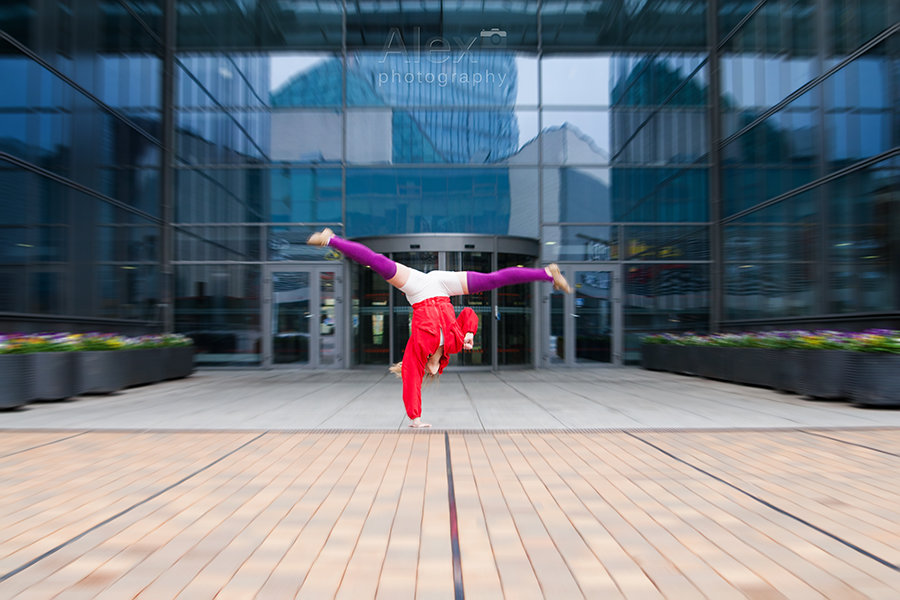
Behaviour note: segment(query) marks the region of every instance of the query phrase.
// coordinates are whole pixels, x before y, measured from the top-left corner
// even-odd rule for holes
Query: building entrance
[[[305,366],[324,369],[345,367],[343,347],[343,311],[342,280],[343,266],[335,263],[327,266],[315,265],[271,265],[266,267],[263,288],[263,367],[270,367],[280,365]]]
[[[548,291],[544,303],[549,313],[546,320],[550,334],[545,336],[544,361],[545,366],[579,366],[589,364],[608,363],[618,365],[623,364],[622,308],[619,265],[599,266],[587,264],[560,264],[561,271],[574,288],[574,293],[569,295],[553,290]]]
[[[537,324],[535,317],[536,284],[522,284],[451,299],[458,310],[466,306],[471,307],[479,317],[479,330],[476,336],[474,349],[451,357],[451,365],[458,367],[495,369],[510,366],[536,366],[534,350]],[[437,270],[488,272],[512,266],[535,266],[539,248],[537,241],[525,238],[438,234],[361,238],[357,240],[374,250],[410,267],[425,272]],[[389,286],[379,275],[354,263],[351,268],[351,308],[353,359],[354,365],[387,365],[401,360],[410,332],[412,309],[403,293]]]

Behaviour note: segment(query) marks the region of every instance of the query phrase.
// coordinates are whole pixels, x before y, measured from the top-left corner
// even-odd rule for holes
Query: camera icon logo
[[[507,41],[507,32],[498,28],[493,28],[489,29],[483,29],[480,33],[482,47],[497,48],[502,48],[506,47]]]

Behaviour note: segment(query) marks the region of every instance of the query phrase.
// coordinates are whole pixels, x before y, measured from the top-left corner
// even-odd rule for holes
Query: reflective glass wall
[[[0,278],[0,327],[3,331],[68,330],[112,330],[135,334],[163,327],[160,260],[162,224],[160,209],[162,150],[162,41],[158,31],[137,12],[130,13],[95,4],[7,1],[0,10]]]
[[[723,323],[733,326],[777,327],[786,322],[849,324],[853,322],[896,324],[900,301],[900,126],[900,88],[897,75],[900,64],[900,5],[876,1],[823,3],[807,0],[800,2],[771,1],[741,14],[724,10],[719,14],[720,32],[721,97],[722,263]]]
[[[324,256],[303,244],[309,232],[327,225],[349,237],[442,233],[520,236],[541,240],[540,260],[621,265],[626,359],[635,361],[639,334],[650,331],[739,327],[852,318],[896,321],[900,305],[898,194],[898,4],[879,0],[803,0],[576,2],[569,0],[352,2],[337,0],[232,3],[167,0],[67,3],[8,1],[0,13],[0,98],[0,315],[6,329],[75,320],[91,327],[173,328],[198,338],[204,359],[217,364],[261,362],[265,271],[271,264],[320,262]],[[371,340],[350,339],[350,353],[360,363],[388,364],[386,328]],[[385,295],[377,281],[353,285]]]

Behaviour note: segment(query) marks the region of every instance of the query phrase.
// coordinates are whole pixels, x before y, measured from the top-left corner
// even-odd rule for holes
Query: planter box
[[[33,390],[35,376],[29,354],[5,354],[0,356],[0,405],[0,409],[9,409],[27,404],[32,399],[31,395]]]
[[[641,345],[641,364],[642,368],[650,370],[667,370],[663,368],[662,358],[664,347],[660,344],[647,344],[645,343]]]
[[[140,386],[164,380],[164,348],[140,348],[121,351],[127,356],[128,370],[126,387]]]
[[[775,372],[778,360],[774,353],[778,351],[761,348],[719,348],[723,353],[724,380],[750,385],[772,388],[776,387],[777,376]]]
[[[77,390],[79,394],[105,394],[114,392],[127,387],[130,374],[130,359],[127,351],[119,350],[109,350],[107,351],[83,351],[74,353],[77,373]]]
[[[848,394],[847,378],[850,366],[850,362],[857,353],[848,351],[836,350],[794,350],[794,355],[799,366],[800,374],[796,393],[820,399],[834,400],[846,398]]]
[[[75,352],[40,352],[24,355],[29,358],[35,377],[34,377],[31,397],[35,400],[61,400],[78,395],[78,377],[77,377]]]
[[[163,379],[176,379],[186,377],[192,374],[195,368],[194,361],[195,347],[191,345],[189,346],[180,346],[164,348],[163,359]]]
[[[694,357],[696,361],[695,371],[697,375],[707,378],[719,380],[728,380],[730,375],[730,368],[725,353],[721,352],[722,348],[717,347],[699,346],[695,348]]]
[[[677,346],[673,345],[670,352],[666,352],[669,369],[673,372],[689,375],[696,375],[696,347],[684,346]]]
[[[900,354],[855,352],[849,361],[846,380],[847,387],[846,392],[849,400],[855,404],[870,406],[900,406]]]

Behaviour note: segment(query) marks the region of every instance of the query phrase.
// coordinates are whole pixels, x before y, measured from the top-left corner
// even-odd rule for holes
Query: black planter
[[[78,395],[78,380],[77,376],[75,352],[40,352],[25,355],[29,357],[35,377],[33,381],[32,396],[33,400],[61,400]]]
[[[847,373],[847,391],[848,399],[855,404],[869,406],[900,406],[900,355],[884,353],[854,352],[849,361]]]
[[[194,370],[194,361],[195,347],[192,345],[188,346],[180,346],[164,348],[163,359],[163,379],[176,379],[186,377],[192,374]]]
[[[782,359],[779,350],[772,350],[764,348],[722,348],[725,374],[725,380],[762,387],[777,388],[779,384],[779,363]]]
[[[728,380],[728,366],[726,358],[722,351],[722,347],[699,346],[694,348],[695,372],[698,375],[707,378],[719,380]]]
[[[0,403],[0,409],[9,409],[27,404],[32,398],[35,376],[30,355],[26,354],[2,354],[0,358]]]
[[[664,370],[662,367],[661,356],[664,349],[664,345],[643,343],[641,346],[641,364],[642,368],[650,370]]]
[[[109,350],[105,351],[84,351],[72,353],[75,357],[77,377],[77,390],[79,394],[108,394],[127,387],[130,376],[130,361],[127,350]]]
[[[799,366],[800,375],[797,389],[797,393],[819,399],[833,400],[846,398],[848,393],[847,377],[849,372],[850,362],[856,353],[842,350],[794,350],[794,355]]]
[[[668,370],[677,373],[689,375],[695,375],[696,371],[697,355],[695,347],[687,346],[671,345],[668,347],[667,358]]]
[[[127,387],[139,386],[161,381],[165,378],[164,348],[140,348],[122,351],[127,357],[128,366]]]

